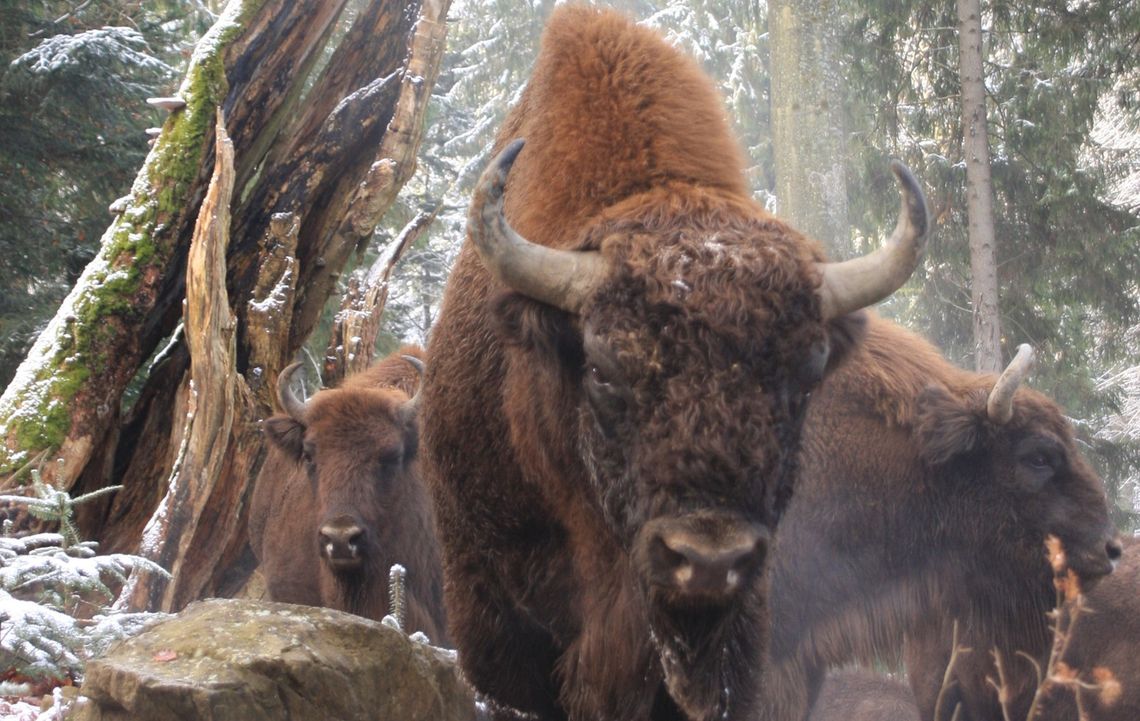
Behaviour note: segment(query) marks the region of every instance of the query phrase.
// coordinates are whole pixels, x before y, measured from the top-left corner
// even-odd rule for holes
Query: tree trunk
[[[768,18],[771,42],[771,66],[772,128],[776,175],[776,190],[780,216],[788,220],[799,230],[823,243],[833,258],[845,258],[852,254],[848,216],[845,163],[846,153],[836,16],[838,12],[834,0],[777,0],[769,3]]]
[[[1002,368],[1000,319],[998,300],[996,245],[994,230],[993,197],[987,132],[982,39],[979,0],[958,0],[961,92],[964,136],[963,151],[966,163],[968,228],[971,262],[973,313],[976,369],[981,372],[999,372]]]
[[[257,421],[271,412],[274,378],[308,337],[352,252],[363,246],[413,168],[423,119],[442,53],[447,0],[376,0],[362,9],[314,83],[309,77],[345,4],[344,0],[235,0],[197,49],[181,93],[187,107],[172,114],[136,182],[127,208],[109,228],[100,254],[40,340],[0,403],[0,477],[9,476],[32,458],[48,458],[43,477],[59,487],[85,491],[120,482],[124,487],[110,503],[85,508],[79,519],[83,533],[102,542],[104,551],[136,551],[149,523],[147,552],[176,573],[173,582],[136,591],[136,604],[173,610],[204,594],[222,594],[239,586],[251,569],[245,527],[245,508],[263,453]],[[217,219],[229,211],[229,248],[211,274],[226,286],[187,287],[188,250],[214,162],[214,117],[222,109],[234,144],[234,198],[215,210]],[[203,332],[190,310],[208,299],[235,317],[232,339],[202,346]],[[232,389],[226,379],[206,358],[219,343],[231,345]],[[119,412],[128,383],[137,378],[142,390],[123,418]],[[230,420],[206,417],[222,402]],[[179,325],[184,297],[188,306],[185,332]],[[147,363],[165,337],[165,349]]]
[[[249,397],[234,369],[234,330],[236,322],[225,291],[225,254],[229,238],[230,202],[234,181],[233,145],[226,133],[224,119],[219,109],[215,136],[215,171],[200,210],[187,265],[185,320],[186,336],[190,347],[189,406],[183,432],[183,442],[173,466],[167,493],[145,531],[140,553],[171,571],[174,580],[180,578],[180,568],[205,504],[220,474],[218,464],[224,460],[240,398]],[[166,577],[145,573],[134,578],[133,610],[171,610]]]

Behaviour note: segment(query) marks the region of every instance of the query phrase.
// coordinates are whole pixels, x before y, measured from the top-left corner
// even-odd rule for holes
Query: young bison
[[[415,397],[423,355],[419,348],[407,347],[344,381],[339,388],[321,390],[304,403],[288,388],[299,363],[284,370],[278,378],[278,400],[284,412],[264,422],[270,451],[256,483],[250,511],[250,537],[272,600],[330,607],[378,620],[388,613],[388,579],[390,566],[398,563],[407,569],[406,631],[424,631],[435,644],[447,643],[439,555],[430,503],[421,482],[417,458],[418,438]]]

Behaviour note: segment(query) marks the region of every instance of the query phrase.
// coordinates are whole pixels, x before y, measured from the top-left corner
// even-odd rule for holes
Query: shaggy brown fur
[[[495,702],[550,719],[742,719],[752,713],[767,624],[762,580],[766,540],[790,493],[804,396],[858,335],[859,315],[823,323],[817,298],[819,249],[748,199],[740,154],[711,83],[691,60],[617,13],[569,5],[553,12],[529,86],[498,137],[499,149],[516,136],[527,139],[506,189],[506,214],[513,227],[533,242],[564,249],[600,249],[615,271],[576,316],[502,290],[467,242],[453,271],[430,347],[423,412],[425,474],[435,498],[443,542],[448,610],[463,669],[476,688]],[[676,521],[702,539],[741,528],[761,529],[753,563],[742,570],[740,592],[712,600],[681,599],[652,581],[651,527]]]
[[[906,684],[886,676],[863,670],[843,670],[828,674],[822,686],[808,721],[918,721],[919,715],[911,690]]]
[[[1070,629],[1067,650],[1061,657],[1066,666],[1076,672],[1080,681],[1094,688],[1080,690],[1082,708],[1091,721],[1135,721],[1140,718],[1140,539],[1131,538],[1124,541],[1124,552],[1118,568],[1089,591],[1084,602],[1085,608]],[[1041,714],[1036,721],[1068,721],[1079,718],[1073,688],[1054,687],[1045,697]]]
[[[804,719],[828,667],[900,656],[905,638],[930,632],[924,625],[932,619],[958,619],[973,648],[1025,649],[1037,655],[1049,642],[1045,615],[1055,598],[1042,544],[1047,533],[1059,536],[1069,550],[1073,569],[1087,579],[1110,572],[1110,555],[1117,550],[1101,480],[1086,463],[1058,406],[1040,393],[1021,387],[1013,399],[1013,418],[1002,427],[987,419],[986,400],[996,378],[960,370],[947,363],[928,343],[891,322],[872,317],[864,342],[813,395],[805,422],[796,495],[781,525],[772,563],[769,599],[772,627],[769,698],[763,719]],[[934,714],[928,682],[941,679],[942,668],[914,675],[915,695],[926,720]]]
[[[338,388],[319,391],[307,403],[304,425],[283,413],[264,422],[270,452],[255,486],[250,513],[250,540],[273,600],[330,607],[379,620],[388,612],[388,573],[394,563],[407,569],[406,631],[424,631],[437,645],[447,641],[442,595],[442,574],[430,503],[420,477],[417,458],[418,432],[416,421],[402,409],[419,384],[419,374],[401,355],[423,358],[421,349],[408,346],[348,379]],[[317,530],[331,518],[350,517],[366,532],[361,547],[364,567],[349,571],[333,569],[322,552]]]

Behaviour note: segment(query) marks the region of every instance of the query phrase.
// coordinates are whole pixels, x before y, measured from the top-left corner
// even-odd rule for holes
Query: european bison
[[[919,715],[911,690],[905,683],[883,675],[864,670],[842,670],[828,673],[807,721],[919,721]]]
[[[1070,425],[1054,402],[1037,392],[1017,386],[1032,354],[1026,345],[1001,379],[952,367],[930,344],[887,320],[871,318],[863,342],[814,393],[805,422],[796,495],[783,520],[773,554],[769,594],[772,628],[766,719],[804,719],[828,667],[900,656],[905,638],[925,634],[931,621],[956,619],[976,640],[974,656],[983,659],[990,645],[1036,652],[1049,642],[1045,615],[1055,601],[1051,572],[1043,551],[1046,534],[1058,535],[1069,550],[1072,568],[1086,580],[1107,574],[1121,551],[1111,526],[1102,482],[1080,454]],[[930,719],[944,666],[927,674],[912,674],[915,695],[925,719]]]
[[[1097,583],[1086,595],[1083,609],[1070,627],[1065,651],[1060,657],[1067,667],[1076,673],[1076,680],[1085,685],[1073,684],[1067,688],[1058,686],[1044,694],[1041,715],[1033,721],[1068,721],[1079,718],[1075,695],[1080,695],[1080,707],[1091,721],[1135,721],[1140,718],[1140,591],[1140,539],[1130,538],[1125,541],[1123,557],[1115,572]]]
[[[349,378],[338,388],[322,390],[304,403],[288,388],[299,364],[286,368],[278,378],[278,400],[284,412],[265,420],[264,428],[270,451],[255,486],[250,513],[250,537],[272,600],[329,607],[376,619],[388,613],[388,573],[393,564],[407,568],[406,631],[424,631],[437,645],[447,641],[443,607],[441,570],[430,502],[420,479],[417,457],[418,433],[414,396],[419,382],[422,350],[409,346]]]
[[[751,715],[767,635],[763,575],[769,540],[792,488],[798,434],[806,395],[859,335],[860,310],[901,285],[916,263],[927,222],[922,194],[909,171],[896,167],[903,194],[901,220],[887,246],[871,256],[837,264],[824,263],[819,246],[770,215],[749,197],[739,152],[712,84],[691,61],[654,34],[615,12],[565,5],[552,13],[531,80],[498,136],[496,157],[480,180],[469,212],[468,239],[452,273],[429,350],[422,411],[425,471],[440,523],[451,629],[465,674],[505,717],[510,707],[548,719],[743,719]]]

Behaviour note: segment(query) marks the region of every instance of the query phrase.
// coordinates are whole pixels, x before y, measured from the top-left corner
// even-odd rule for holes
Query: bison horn
[[[883,247],[865,256],[845,261],[818,264],[823,277],[819,292],[823,319],[837,318],[865,307],[884,299],[904,284],[918,264],[923,251],[929,222],[925,198],[920,186],[910,170],[895,159],[890,165],[900,187],[900,214],[894,231]]]
[[[987,414],[991,421],[1000,425],[1007,423],[1013,416],[1013,398],[1016,391],[1025,376],[1031,371],[1035,361],[1035,355],[1031,346],[1027,344],[1021,344],[1014,358],[1002,373],[992,390],[987,401]]]
[[[413,414],[419,409],[422,399],[423,376],[425,371],[425,365],[423,361],[416,357],[408,355],[401,355],[401,358],[407,362],[415,368],[419,377],[416,390],[411,399],[405,405],[406,410]]]
[[[291,382],[296,371],[301,367],[303,363],[297,362],[286,367],[279,375],[277,381],[277,395],[278,401],[283,410],[294,420],[300,423],[304,424],[306,404],[294,395],[291,389]]]
[[[506,146],[483,172],[477,184],[468,215],[468,227],[471,238],[485,266],[503,284],[528,297],[577,314],[586,301],[609,273],[609,265],[598,251],[570,251],[551,248],[528,241],[511,228],[504,215],[503,202],[507,176],[525,142],[518,138]]]

